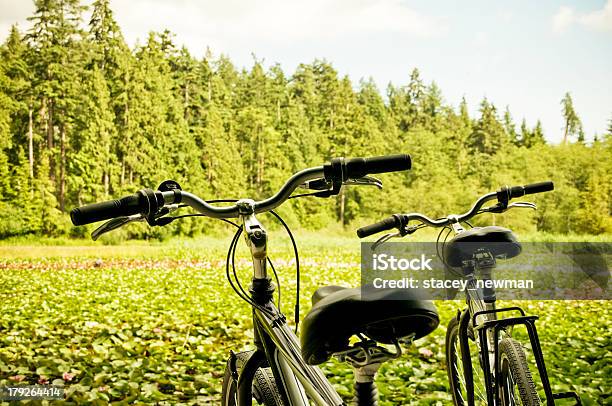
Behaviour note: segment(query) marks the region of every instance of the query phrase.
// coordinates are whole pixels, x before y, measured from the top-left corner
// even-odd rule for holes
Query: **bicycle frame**
[[[253,307],[254,342],[256,348],[241,370],[237,380],[237,389],[238,405],[252,405],[252,381],[257,368],[268,365],[272,370],[277,386],[285,404],[296,405],[309,405],[308,397],[318,405],[325,406],[333,405],[337,406],[345,404],[319,368],[306,364],[301,355],[299,341],[297,337],[286,323],[286,318],[274,305],[272,295],[274,288],[267,274],[267,236],[266,231],[254,214],[252,201],[245,200],[238,203],[241,210],[240,217],[245,235],[245,239],[251,253],[254,273],[250,291],[251,297],[258,307]]]

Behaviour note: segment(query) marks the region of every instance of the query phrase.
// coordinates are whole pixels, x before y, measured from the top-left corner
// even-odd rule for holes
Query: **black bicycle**
[[[326,361],[333,355],[351,364],[355,371],[355,399],[358,405],[377,405],[377,394],[374,377],[380,363],[399,356],[402,352],[400,344],[425,336],[437,327],[439,320],[433,302],[416,299],[405,291],[388,291],[362,298],[360,288],[349,289],[336,286],[321,287],[313,296],[313,306],[302,324],[301,344],[273,300],[275,285],[267,271],[270,265],[278,284],[275,268],[267,254],[268,234],[256,215],[269,211],[282,223],[292,241],[296,260],[297,293],[296,320],[299,313],[299,260],[297,247],[288,226],[273,209],[290,198],[307,196],[326,197],[337,195],[343,185],[371,185],[382,187],[381,181],[366,175],[410,169],[410,161],[408,154],[372,158],[333,159],[330,163],[295,173],[273,197],[260,201],[245,199],[233,201],[231,206],[217,207],[209,203],[229,202],[225,200],[207,202],[193,194],[183,191],[175,181],[166,181],[155,191],[146,188],[134,195],[113,201],[93,204],[71,210],[71,219],[76,226],[111,219],[92,234],[94,240],[104,233],[133,221],[147,221],[150,225],[161,226],[187,216],[204,216],[224,220],[238,228],[227,252],[226,276],[235,293],[253,309],[254,350],[240,353],[231,352],[226,367],[222,391],[222,405],[251,405],[253,401],[267,405],[340,405],[344,402],[316,365]],[[240,284],[235,267],[235,251],[242,234],[253,258],[253,276],[248,291]],[[167,215],[187,205],[199,213],[177,216]],[[315,191],[305,194],[291,195],[300,186]],[[349,340],[354,336],[360,338],[356,343]],[[236,217],[239,223],[231,222]]]
[[[378,240],[378,245],[392,238],[409,235],[424,227],[437,227],[442,229],[438,235],[438,254],[448,271],[467,282],[465,292],[467,307],[450,320],[446,334],[446,365],[452,397],[455,405],[538,405],[542,403],[528,365],[524,350],[520,343],[512,337],[512,327],[518,325],[526,326],[545,396],[547,405],[554,405],[555,399],[572,398],[580,405],[580,399],[575,392],[552,393],[535,325],[536,316],[527,316],[520,307],[496,308],[495,284],[477,283],[491,281],[497,260],[513,258],[521,253],[521,245],[512,231],[498,226],[472,227],[468,220],[482,213],[502,213],[512,208],[536,208],[536,204],[525,202],[509,203],[513,198],[554,190],[553,182],[543,182],[524,186],[502,187],[499,191],[486,194],[479,198],[469,211],[463,214],[432,219],[420,213],[396,214],[382,221],[359,229],[356,234],[361,238],[396,228],[398,232],[387,234]],[[516,317],[497,318],[498,314],[514,312]],[[498,201],[491,206],[483,207],[489,201]],[[446,242],[450,233],[454,233],[453,239]],[[441,236],[446,231],[445,239],[440,243]]]

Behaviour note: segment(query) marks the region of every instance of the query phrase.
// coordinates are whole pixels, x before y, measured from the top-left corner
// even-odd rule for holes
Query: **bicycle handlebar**
[[[154,191],[150,189],[143,189],[137,193],[120,199],[86,205],[73,209],[70,213],[72,223],[78,226],[122,216],[128,216],[141,213],[146,216],[156,213],[163,205],[183,203],[190,206],[200,213],[213,218],[223,219],[239,217],[240,212],[237,204],[223,207],[212,206],[196,195],[176,189],[171,191]],[[369,174],[392,172],[406,170],[411,168],[411,160],[409,155],[405,154],[365,158],[335,158],[325,165],[306,169],[294,174],[281,188],[275,195],[261,201],[254,202],[253,206],[255,213],[267,212],[277,207],[285,201],[298,186],[310,180],[322,178],[330,182],[340,183],[352,179],[357,179]]]
[[[395,214],[379,222],[359,228],[357,234],[359,238],[364,238],[378,233],[396,228],[404,228],[411,220],[416,220],[426,225],[434,227],[442,227],[447,226],[453,223],[466,221],[478,214],[483,205],[487,202],[496,199],[500,202],[508,200],[530,194],[540,193],[554,190],[554,185],[552,181],[546,181],[523,186],[503,187],[499,191],[486,194],[479,198],[469,211],[460,215],[452,215],[442,218],[434,220],[420,213],[400,214]]]

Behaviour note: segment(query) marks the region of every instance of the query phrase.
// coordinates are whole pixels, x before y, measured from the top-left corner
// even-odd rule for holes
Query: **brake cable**
[[[237,295],[251,306],[258,309],[272,318],[275,316],[272,311],[258,304],[252,300],[244,290],[237,276],[235,265],[235,253],[238,243],[239,238],[242,233],[242,226],[236,232],[229,247],[226,262],[226,276],[230,285]],[[230,260],[234,276],[239,289],[236,286],[232,280],[230,274]]]
[[[301,197],[314,196],[321,197],[316,195],[320,192],[311,192],[313,193],[308,193],[293,195],[287,198],[289,199],[287,200]]]
[[[292,244],[294,251],[294,255],[296,263],[296,302],[294,311],[295,323],[295,328],[296,334],[298,331],[299,320],[300,300],[300,269],[299,254],[296,242],[294,237],[290,229],[286,223],[281,216],[277,214],[274,210],[269,211],[276,217],[286,230]],[[279,293],[279,311],[280,309],[280,291]]]
[[[232,221],[225,219],[218,219],[232,225],[238,229],[229,247],[226,265],[226,276],[232,288],[238,296],[252,306],[265,311],[270,311],[263,308],[250,299],[239,280],[235,266],[235,254],[238,244],[238,239],[242,232],[242,227]],[[300,270],[299,253],[295,239],[288,225],[277,212],[271,209],[268,213],[274,215],[284,228],[289,236],[293,248],[296,265],[296,302],[294,311],[295,323],[295,330],[297,334],[299,323],[300,297]],[[279,277],[271,259],[267,256],[267,260],[273,272],[278,289],[277,307],[281,314],[281,287]],[[209,217],[205,215],[192,213],[171,217],[167,217],[167,221],[163,226],[177,219],[189,217]],[[206,203],[232,203],[238,201],[235,199],[217,199],[208,201]],[[229,269],[229,265],[231,255],[232,272],[234,279],[232,281]],[[295,195],[290,198],[314,195],[312,192],[311,194]]]

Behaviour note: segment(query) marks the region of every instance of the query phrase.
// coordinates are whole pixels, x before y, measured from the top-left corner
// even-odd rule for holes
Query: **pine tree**
[[[385,123],[387,113],[385,104],[373,79],[371,77],[367,80],[361,80],[359,84],[358,102],[365,107],[367,115],[373,118],[379,123]]]
[[[519,141],[514,122],[508,106],[507,105],[504,112],[503,121],[503,126],[509,140],[516,145]]]
[[[0,151],[11,146],[10,142],[11,138],[10,128],[11,126],[11,114],[14,109],[14,100],[6,93],[10,86],[9,79],[4,73],[5,67],[0,64]]]
[[[408,118],[409,114],[409,107],[407,103],[407,99],[406,92],[404,88],[394,86],[394,85],[390,83],[387,87],[387,92],[388,106],[391,116],[396,123],[400,131],[405,132],[409,130],[409,122]]]
[[[34,75],[37,79],[34,83],[34,93],[40,101],[41,110],[40,114],[44,119],[44,131],[47,136],[47,147],[49,151],[51,180],[55,182],[60,210],[64,211],[66,187],[66,172],[65,167],[70,140],[70,132],[73,120],[74,110],[78,102],[80,91],[78,80],[82,73],[84,50],[81,46],[82,31],[80,27],[81,14],[84,9],[79,0],[65,0],[60,2],[52,0],[35,0],[36,10],[34,16],[29,18],[33,25],[26,37],[34,51]],[[59,148],[55,147],[59,140]]]
[[[464,144],[472,131],[473,125],[472,120],[469,115],[467,100],[463,96],[459,106],[458,124],[455,128],[451,128],[455,142],[459,144]]]
[[[532,137],[532,135],[531,131],[528,127],[525,118],[523,118],[521,124],[520,129],[520,133],[518,137],[517,145],[522,146],[526,146],[530,141]]]
[[[10,124],[8,137],[15,138],[19,144],[27,144],[29,175],[33,179],[34,167],[34,120],[33,113],[34,109],[31,84],[32,76],[28,68],[28,50],[17,27],[13,25],[6,41],[0,51],[1,60],[0,69],[6,75],[4,79],[0,79],[4,84],[0,85],[1,91],[12,101],[4,107],[0,107],[0,111],[9,117]]]
[[[534,129],[531,136],[530,146],[541,145],[546,143],[543,130],[540,119],[538,120]]]
[[[110,8],[110,0],[95,0],[92,5],[92,12],[89,23],[89,37],[93,44],[93,48],[91,54],[92,60],[105,75],[106,78],[115,78],[122,67],[122,63],[126,53],[129,51],[125,42],[123,36]]]
[[[504,129],[497,117],[496,108],[485,98],[481,103],[480,111],[481,115],[468,139],[468,144],[473,151],[477,151],[486,154],[493,154],[503,147],[507,142]]]
[[[182,47],[178,52],[176,56],[170,60],[171,70],[173,74],[175,87],[174,91],[176,96],[182,103],[183,112],[185,120],[191,125],[196,118],[199,108],[198,103],[199,101],[198,96],[202,92],[198,78],[198,66],[197,62],[190,54],[186,47]]]
[[[196,129],[197,145],[201,156],[197,158],[202,164],[202,170],[206,179],[207,188],[206,193],[214,198],[241,198],[241,192],[246,186],[244,170],[242,164],[239,146],[232,133],[225,131],[223,120],[214,102],[208,108],[205,114],[205,123],[203,127]]]
[[[76,201],[80,206],[84,202],[109,199],[110,179],[112,171],[118,172],[114,159],[113,143],[116,139],[116,131],[110,93],[102,71],[95,65],[92,70],[88,72],[83,88],[84,94],[78,115],[77,130],[79,137],[75,139],[72,145],[72,158],[69,163],[70,180],[69,188],[73,193]]]
[[[407,101],[409,107],[408,116],[409,114],[408,121],[411,127],[412,126],[423,124],[424,118],[422,111],[423,100],[425,96],[426,89],[420,76],[420,71],[416,68],[414,68],[411,73],[409,82],[406,93]]]
[[[581,144],[584,144],[586,140],[585,134],[583,128],[581,127],[578,132],[577,142]]]
[[[582,125],[581,121],[576,113],[573,105],[573,101],[569,92],[567,92],[561,102],[562,108],[562,113],[565,121],[564,127],[563,144],[567,144],[569,136],[581,135],[580,134],[582,131]]]
[[[92,107],[93,111],[99,112],[99,116],[92,118],[92,125],[82,121],[84,133],[96,139],[96,134],[90,131],[98,126],[101,130],[100,136],[106,156],[101,161],[102,174],[96,173],[98,184],[102,185],[102,189],[94,191],[85,191],[85,194],[92,193],[106,195],[119,188],[123,182],[124,172],[116,157],[124,152],[123,141],[127,138],[129,115],[129,94],[130,68],[133,64],[130,53],[119,27],[114,17],[108,0],[95,0],[92,5],[92,13],[89,21],[87,38],[90,49],[87,64],[87,72],[89,81],[86,85],[97,95],[92,101],[85,100],[83,103]],[[77,194],[79,202],[82,197],[82,189]],[[75,179],[77,185],[80,179]],[[89,143],[85,140],[84,145]]]
[[[421,107],[417,110],[421,112],[420,124],[424,126],[424,128],[428,129],[434,132],[438,131],[443,127],[442,118],[443,100],[441,90],[435,82],[432,82],[425,90],[420,103]]]

